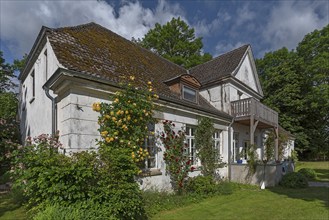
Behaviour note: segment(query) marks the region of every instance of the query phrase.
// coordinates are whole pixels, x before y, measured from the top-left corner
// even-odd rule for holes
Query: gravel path
[[[309,186],[312,187],[329,187],[329,182],[308,182]]]

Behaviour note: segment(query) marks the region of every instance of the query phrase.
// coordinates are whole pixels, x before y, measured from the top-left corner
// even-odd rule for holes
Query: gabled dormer
[[[188,102],[198,103],[199,101],[199,90],[201,86],[200,82],[199,82],[195,77],[188,74],[184,74],[169,80],[165,81],[164,83],[169,87],[170,91],[177,95],[183,100],[190,101]]]

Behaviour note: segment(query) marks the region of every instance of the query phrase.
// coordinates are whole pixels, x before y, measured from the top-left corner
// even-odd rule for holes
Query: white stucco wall
[[[51,100],[46,96],[45,91],[41,88],[44,84],[49,78],[57,69],[60,65],[48,41],[41,51],[37,59],[26,78],[21,82],[21,87],[20,102],[19,113],[21,124],[20,123],[22,138],[23,142],[27,136],[35,137],[41,134],[51,134]],[[34,71],[35,87],[35,95],[33,98],[32,91],[33,80],[32,74]],[[45,52],[47,50],[47,57],[46,59]],[[50,90],[50,94],[53,95],[51,91]]]
[[[217,109],[224,112],[229,113],[230,111],[230,86],[227,84],[219,84],[221,85],[216,85],[201,91],[200,92],[199,94],[203,97],[209,102]]]
[[[99,114],[91,109],[94,102],[110,102],[110,97],[114,90],[103,88],[101,90],[97,84],[89,83],[88,87],[83,83],[70,83],[68,88],[63,92],[59,92],[57,108],[58,108],[58,129],[60,132],[60,141],[66,148],[66,153],[70,152],[76,152],[92,148],[96,148],[96,139],[100,139],[98,130],[99,126],[97,122]],[[175,123],[176,131],[185,129],[186,125],[197,127],[198,119],[199,115],[192,111],[185,109],[180,109],[163,103],[160,107],[161,111],[154,112],[154,117],[159,119],[159,123],[155,125],[155,132],[159,135],[163,130],[163,126],[160,120],[169,120]],[[165,171],[165,163],[163,159],[163,154],[165,150],[158,139],[157,144],[160,150],[156,156],[156,168],[151,170],[157,170],[157,175],[143,178],[140,180],[141,188],[146,189],[168,190],[170,187],[170,180]],[[221,122],[218,118],[213,126],[217,129],[221,130],[220,137],[220,148],[225,161],[227,162],[228,136],[227,128],[228,122]],[[218,170],[222,178],[227,178],[227,167]],[[199,171],[190,172],[190,176],[200,175]]]
[[[256,76],[257,74],[258,73],[254,73],[251,65],[251,61],[249,55],[247,55],[241,64],[241,65],[235,76],[238,79],[251,88],[255,91],[258,91],[256,84],[255,74]]]

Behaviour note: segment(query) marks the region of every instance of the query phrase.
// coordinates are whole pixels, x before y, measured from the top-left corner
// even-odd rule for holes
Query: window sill
[[[153,168],[149,169],[143,169],[141,174],[139,175],[143,177],[153,176],[162,175],[162,171],[161,173],[160,169],[156,168]]]
[[[35,97],[31,98],[32,99],[28,102],[31,104],[35,99]]]

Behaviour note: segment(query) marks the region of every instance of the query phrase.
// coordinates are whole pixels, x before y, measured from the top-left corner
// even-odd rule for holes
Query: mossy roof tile
[[[249,45],[243,45],[243,46],[221,55],[205,63],[192,68],[189,70],[190,74],[197,78],[203,85],[206,84],[216,81],[226,76],[228,76],[232,74],[236,69],[239,65]]]
[[[47,28],[47,36],[58,60],[65,68],[104,79],[109,80],[114,83],[118,83],[125,77],[132,75],[136,77],[137,83],[145,86],[148,81],[152,81],[157,93],[161,96],[174,100],[179,100],[179,103],[214,113],[226,114],[215,109],[211,104],[201,97],[198,104],[179,99],[177,94],[171,92],[169,88],[164,82],[169,79],[188,73],[186,69],[171,62],[157,55],[150,51],[140,47],[134,43],[99,25],[94,22],[73,27],[57,28]]]

